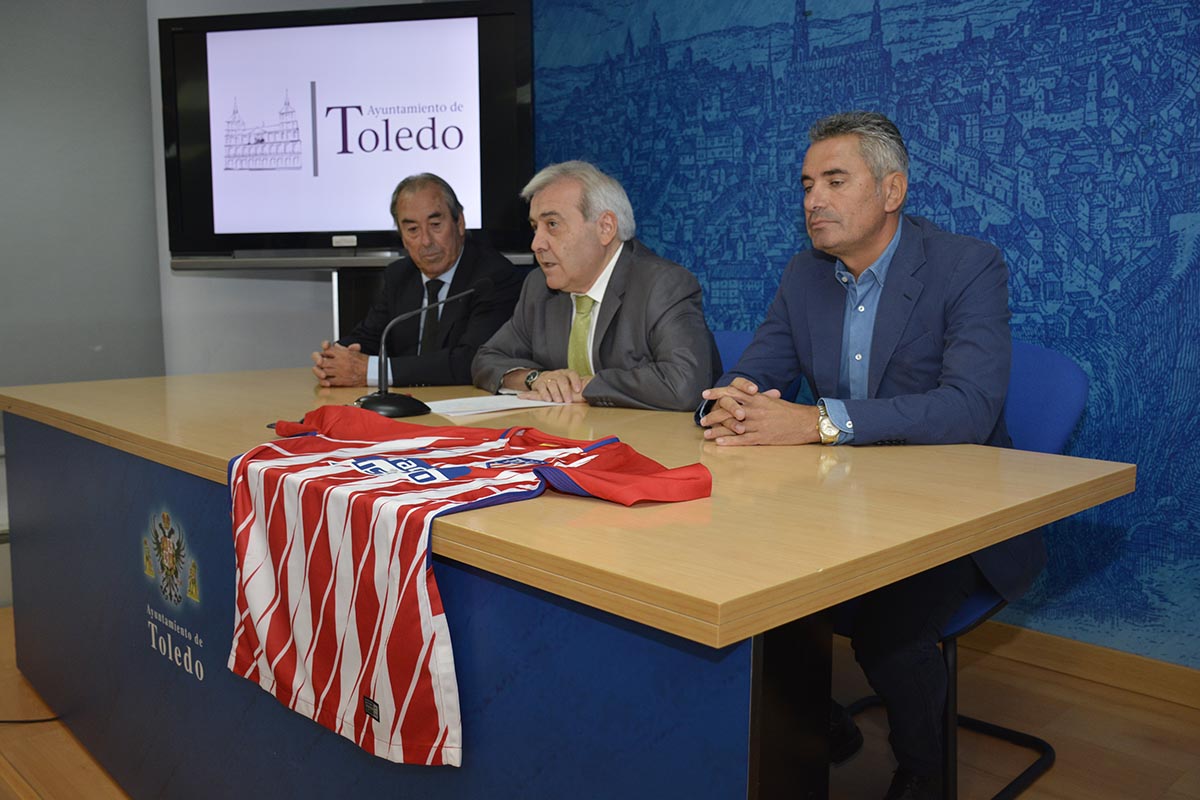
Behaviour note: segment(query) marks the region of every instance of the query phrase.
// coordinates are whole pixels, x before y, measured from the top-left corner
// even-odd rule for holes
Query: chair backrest
[[[1062,453],[1085,408],[1089,382],[1086,374],[1073,360],[1062,354],[1041,346],[1013,340],[1011,376],[1004,411],[1006,425],[1016,449],[1057,454]],[[980,624],[1005,606],[1006,602],[991,586],[985,586],[967,598],[945,626],[942,636],[943,641],[959,637]]]
[[[754,338],[755,331],[742,331],[721,330],[712,332],[723,369],[718,372],[718,376],[734,368],[746,348]],[[804,378],[801,374],[787,387],[781,389],[783,398],[799,403],[810,404],[815,402]]]
[[[754,337],[754,331],[743,331],[721,330],[712,332],[722,361],[722,372],[729,371],[738,361],[742,353]]]
[[[1004,410],[1006,424],[1016,449],[1061,454],[1086,405],[1088,386],[1087,374],[1070,358],[1042,346],[1014,341],[1009,389]],[[942,641],[953,639],[971,630],[1005,606],[1006,602],[992,587],[984,585],[965,600],[942,630]],[[853,607],[857,600],[852,600],[837,607],[834,616],[834,631],[849,636]]]
[[[1006,425],[1016,449],[1050,453],[1062,453],[1086,406],[1089,382],[1086,373],[1070,358],[1058,352],[1038,345],[1013,341],[1012,366],[1008,393],[1004,409]]]

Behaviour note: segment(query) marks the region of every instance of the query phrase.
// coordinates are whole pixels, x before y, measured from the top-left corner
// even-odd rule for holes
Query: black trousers
[[[860,598],[852,614],[851,643],[857,660],[876,694],[885,702],[890,730],[889,741],[899,765],[918,775],[940,776],[942,767],[943,720],[947,675],[938,645],[947,623],[969,595],[987,583],[970,557],[964,557],[879,589]]]

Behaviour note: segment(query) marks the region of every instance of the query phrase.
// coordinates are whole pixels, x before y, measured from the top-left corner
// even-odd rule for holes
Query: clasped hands
[[[820,441],[817,425],[819,412],[816,406],[802,405],[782,400],[780,391],[774,388],[760,393],[758,386],[747,379],[738,377],[728,386],[706,389],[701,396],[707,401],[715,401],[706,415],[699,422],[705,429],[703,433],[705,439],[722,446],[807,444]]]
[[[357,342],[348,346],[323,340],[320,352],[313,352],[311,356],[314,363],[312,371],[322,387],[348,386],[367,386],[367,368],[370,358],[361,352],[361,347]]]
[[[522,399],[529,399],[560,403],[586,403],[583,392],[592,377],[582,377],[571,369],[559,369],[540,372],[528,391],[519,392],[518,397]]]

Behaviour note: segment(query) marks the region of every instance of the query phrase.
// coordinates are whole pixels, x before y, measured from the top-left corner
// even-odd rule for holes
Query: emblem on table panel
[[[151,518],[149,536],[142,540],[143,560],[144,571],[148,578],[157,578],[158,588],[163,598],[174,605],[179,605],[185,596],[194,602],[199,602],[198,564],[194,560],[190,560],[182,527],[177,521],[173,521],[170,514],[165,511]]]

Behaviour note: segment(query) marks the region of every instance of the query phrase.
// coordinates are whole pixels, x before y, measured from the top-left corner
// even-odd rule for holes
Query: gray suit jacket
[[[583,392],[590,405],[631,407],[661,410],[693,410],[703,390],[713,384],[720,363],[712,336],[704,319],[701,286],[687,269],[661,258],[635,239],[625,243],[598,311],[592,356],[595,375]],[[541,270],[536,268],[526,279],[511,320],[478,350],[471,368],[474,385],[496,393],[506,372],[518,368],[565,369],[573,308],[571,294],[550,289]]]

